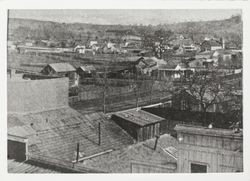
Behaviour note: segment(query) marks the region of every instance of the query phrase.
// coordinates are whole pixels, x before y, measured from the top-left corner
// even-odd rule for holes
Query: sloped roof
[[[159,166],[172,166],[172,170],[176,168],[176,160],[164,151],[163,149],[172,146],[177,148],[177,143],[176,139],[168,135],[163,135],[158,139],[158,143],[155,151],[154,149],[155,138],[142,142],[138,143],[122,149],[114,151],[110,153],[101,155],[97,157],[90,159],[86,160],[82,163],[78,163],[90,168],[94,168],[103,170],[107,172],[120,173],[131,173],[131,163],[136,161],[137,162],[150,164]]]
[[[238,53],[231,51],[233,50],[229,50],[219,49],[220,50],[216,50],[213,52],[213,56],[215,54],[222,55],[225,54],[223,55],[230,54],[236,54]]]
[[[231,41],[229,42],[227,42],[225,43],[226,47],[231,48],[237,48],[237,44]]]
[[[150,58],[145,58],[141,60],[145,63],[147,67],[151,67],[157,64],[158,63],[154,60],[156,59]]]
[[[167,64],[161,64],[159,67],[159,69],[175,69],[177,65],[181,63],[181,60],[177,59],[173,59],[169,60],[165,63]]]
[[[76,71],[76,70],[71,64],[67,63],[52,63],[47,65],[49,66],[57,72],[63,72]]]
[[[8,160],[8,173],[63,173],[58,170],[52,169],[47,167],[46,169],[44,166],[40,166],[35,164],[30,161],[23,162],[21,163],[14,160]]]
[[[137,125],[142,126],[143,126],[156,123],[161,121],[165,119],[147,112],[142,110],[131,109],[129,110],[123,111],[115,113],[113,116],[116,116],[124,119]]]
[[[212,39],[210,40],[206,40],[202,43],[208,42],[211,46],[222,46],[221,42],[220,42],[216,40]]]
[[[208,58],[212,57],[212,56],[214,52],[215,51],[202,51],[204,52],[200,52],[197,54],[195,56],[196,60],[198,58]]]
[[[84,66],[80,66],[79,69],[81,69],[83,71],[89,72],[94,71],[97,69],[92,65],[82,65]]]
[[[134,143],[134,139],[130,136],[111,120],[106,120],[104,113],[95,113],[83,115],[68,107],[66,108],[43,112],[24,115],[8,115],[8,134],[28,138],[28,150],[30,154],[41,155],[56,158],[63,160],[71,161],[75,159],[76,145],[78,141],[80,145],[80,151],[84,157],[111,149],[117,149]],[[98,122],[101,122],[101,146],[98,145]]]
[[[193,60],[188,63],[189,67],[194,68],[202,68],[205,66],[203,65],[204,59],[196,59],[194,60]]]
[[[198,126],[190,125],[184,125],[178,124],[180,125],[176,125],[176,127],[174,129],[178,132],[189,133],[193,134],[197,134],[208,135],[215,136],[238,137],[242,137],[242,133],[235,133],[235,131],[231,129],[227,129],[211,128],[211,129],[207,127]]]

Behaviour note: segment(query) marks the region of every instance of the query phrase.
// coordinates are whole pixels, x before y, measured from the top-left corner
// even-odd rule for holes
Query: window
[[[207,173],[207,165],[203,165],[194,163],[191,163],[191,173]]]

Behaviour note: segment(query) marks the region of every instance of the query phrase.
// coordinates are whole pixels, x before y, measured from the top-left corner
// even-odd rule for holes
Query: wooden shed
[[[235,132],[234,130],[226,129],[218,129],[198,126],[182,125],[178,125],[174,128],[177,132],[177,138],[179,142],[178,151],[178,173],[190,173],[223,172],[243,172],[243,136],[242,132]]]
[[[42,69],[41,73],[45,75],[50,75],[54,76],[67,77],[69,78],[69,85],[70,87],[77,86],[78,84],[79,79],[75,69],[71,64],[67,63],[52,63],[47,65]]]
[[[120,112],[118,112],[112,115],[112,119],[120,126],[125,130],[136,140],[140,142],[149,139],[154,138],[155,136],[160,134],[160,122],[164,120],[164,118],[155,115],[142,110],[134,109],[130,110],[128,110]]]
[[[96,68],[92,65],[82,65],[84,66],[80,66],[77,70],[77,73],[80,77],[82,79],[87,78],[91,78],[95,76],[96,74]]]

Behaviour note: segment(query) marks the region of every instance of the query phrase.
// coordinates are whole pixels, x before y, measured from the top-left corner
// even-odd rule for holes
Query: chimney
[[[222,48],[223,49],[225,49],[225,42],[224,38],[221,38]]]
[[[155,151],[156,149],[159,137],[158,135],[154,136],[156,137],[154,148]]]
[[[10,72],[10,78],[14,77],[16,72],[16,70],[15,69],[11,69]]]

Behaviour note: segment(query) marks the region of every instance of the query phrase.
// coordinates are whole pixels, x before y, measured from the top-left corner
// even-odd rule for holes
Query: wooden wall
[[[172,164],[166,165],[162,166],[164,165],[160,165],[144,163],[131,162],[131,173],[174,173],[176,170],[176,165]]]
[[[191,171],[190,165],[193,163],[204,165],[207,165],[207,172],[230,172],[243,171],[243,163],[242,142],[242,138],[224,137],[212,136],[202,135],[196,134],[178,133],[178,137],[182,137],[184,139],[180,142],[178,149],[178,172],[183,173],[190,173]]]
[[[155,123],[157,124],[153,124],[142,127],[138,129],[138,136],[137,140],[140,141],[144,141],[148,139],[154,138],[156,135],[160,135],[160,123]]]
[[[160,123],[158,123],[142,126],[137,125],[124,119],[119,117],[120,116],[112,115],[112,121],[113,119],[116,123],[117,124],[130,134],[132,137],[138,141],[144,141],[153,138],[157,135],[160,135]]]
[[[112,121],[113,119],[116,123],[117,124],[126,131],[135,139],[137,140],[138,138],[138,132],[137,130],[139,129],[138,125],[137,125],[122,118],[118,116],[114,115],[112,115]]]

